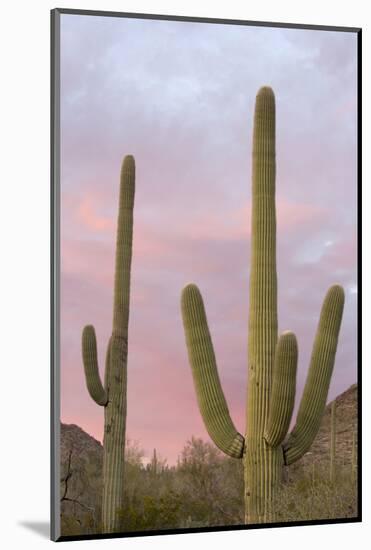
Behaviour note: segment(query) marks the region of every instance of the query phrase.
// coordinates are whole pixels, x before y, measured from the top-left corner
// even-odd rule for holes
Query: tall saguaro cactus
[[[94,327],[89,325],[84,328],[82,336],[82,353],[87,387],[90,395],[97,404],[104,407],[103,476],[102,519],[102,530],[107,533],[120,530],[117,511],[122,508],[124,484],[123,485],[126,420],[127,364],[131,261],[132,255],[133,215],[135,188],[135,164],[133,156],[125,156],[121,170],[119,204],[116,245],[114,294],[112,334],[108,343],[106,357],[104,385],[101,381],[98,366],[96,337]]]
[[[237,431],[231,419],[218,375],[216,361],[201,294],[196,285],[190,284],[183,289],[181,301],[183,321],[187,346],[199,407],[209,434],[217,446],[228,455],[243,460],[245,488],[245,523],[262,523],[272,516],[271,505],[275,488],[282,479],[283,466],[291,464],[302,457],[310,447],[317,433],[324,410],[334,363],[344,303],[344,290],[338,285],[332,286],[327,293],[323,304],[306,382],[295,426],[287,437],[294,404],[298,353],[296,337],[292,332],[284,332],[278,339],[277,332],[276,218],[275,203],[275,99],[271,87],[262,87],[257,94],[254,121],[252,181],[252,229],[248,350],[248,378],[245,438]]]

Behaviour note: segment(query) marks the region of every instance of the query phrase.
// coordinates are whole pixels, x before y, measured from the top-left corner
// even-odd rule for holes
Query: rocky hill
[[[101,443],[85,432],[81,428],[73,424],[69,425],[61,423],[61,483],[60,487],[61,495],[61,517],[72,517],[77,518],[77,523],[87,518],[98,518],[100,514],[100,497],[102,490],[102,479],[103,449]]]
[[[351,466],[353,450],[353,437],[354,439],[354,452],[357,453],[357,417],[358,413],[357,386],[355,383],[335,399],[336,421],[336,461],[340,466],[345,465]],[[326,465],[330,460],[331,406],[333,402],[329,402],[326,407],[325,413],[323,417],[320,429],[310,449],[302,459],[290,467],[300,471],[304,468],[309,466],[313,463],[317,464]]]

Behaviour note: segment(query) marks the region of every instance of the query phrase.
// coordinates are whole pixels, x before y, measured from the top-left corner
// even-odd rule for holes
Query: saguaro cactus
[[[200,410],[209,435],[217,446],[229,456],[242,459],[244,463],[245,497],[245,523],[261,523],[273,516],[270,507],[274,490],[281,480],[283,468],[299,459],[307,452],[318,430],[324,410],[334,362],[344,303],[344,290],[336,284],[329,289],[323,304],[306,383],[295,426],[289,436],[285,439],[290,423],[295,397],[297,358],[297,342],[293,332],[285,332],[277,339],[276,217],[275,206],[275,100],[272,88],[262,87],[257,94],[254,121],[252,183],[252,229],[248,353],[248,376],[246,422],[247,427],[245,437],[237,431],[231,419],[218,375],[216,361],[201,294],[196,285],[190,284],[183,289],[181,300],[182,312],[187,348]]]
[[[155,478],[158,472],[158,465],[156,448],[155,449],[154,447],[153,454],[150,466],[152,475],[153,475]]]
[[[131,259],[132,255],[133,213],[135,186],[135,164],[133,156],[125,156],[121,170],[116,247],[114,294],[112,334],[108,342],[105,367],[104,386],[101,381],[98,368],[96,336],[94,327],[89,325],[84,328],[82,336],[82,352],[87,388],[93,400],[99,405],[104,407],[103,476],[102,517],[102,531],[108,533],[120,530],[117,512],[123,506],[123,488],[126,416],[127,365]]]

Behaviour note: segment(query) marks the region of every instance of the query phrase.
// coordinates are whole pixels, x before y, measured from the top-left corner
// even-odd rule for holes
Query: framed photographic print
[[[52,10],[52,539],[68,540],[361,521],[360,406],[361,375],[359,314],[360,272],[360,87],[361,29],[60,9]]]

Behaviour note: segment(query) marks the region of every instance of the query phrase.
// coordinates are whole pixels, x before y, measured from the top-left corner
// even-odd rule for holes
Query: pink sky
[[[138,441],[149,456],[154,447],[173,464],[186,441],[193,435],[209,440],[198,410],[187,358],[180,312],[180,291],[187,282],[196,282],[203,294],[218,362],[221,380],[235,425],[244,434],[245,420],[249,264],[250,258],[251,144],[254,101],[258,87],[268,84],[275,90],[277,111],[277,237],[279,330],[294,329],[299,341],[299,358],[297,404],[303,387],[322,299],[328,287],[336,281],[345,287],[346,301],[330,399],[356,381],[357,290],[356,197],[356,34],[348,33],[251,27],[69,15],[62,15],[61,47],[61,421],[75,423],[101,441],[103,430],[103,409],[92,402],[86,390],[81,357],[81,330],[86,323],[96,325],[102,377],[106,345],[111,331],[115,234],[120,165],[124,154],[134,154],[137,168],[129,339],[127,436]]]

